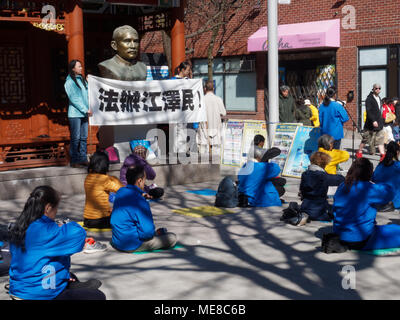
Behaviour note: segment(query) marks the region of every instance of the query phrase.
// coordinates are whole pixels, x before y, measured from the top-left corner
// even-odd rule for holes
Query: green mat
[[[400,252],[400,248],[391,248],[387,249],[383,249],[367,250],[351,250],[353,251],[363,253],[370,255],[380,256],[391,255],[395,254]]]
[[[161,252],[166,251],[172,249],[176,249],[183,248],[183,245],[178,244],[177,243],[174,247],[166,249],[162,249],[146,251],[133,252],[133,254],[144,254],[157,252]]]

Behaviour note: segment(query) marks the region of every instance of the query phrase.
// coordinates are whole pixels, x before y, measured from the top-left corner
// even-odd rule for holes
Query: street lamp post
[[[276,126],[279,121],[279,83],[278,60],[278,0],[268,0],[268,90],[269,94],[268,96],[269,114],[268,135],[269,143],[269,147],[273,146],[272,145],[272,141]]]

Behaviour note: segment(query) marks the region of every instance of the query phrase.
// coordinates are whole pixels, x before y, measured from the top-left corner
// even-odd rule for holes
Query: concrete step
[[[49,185],[53,187],[64,195],[72,195],[84,193],[84,181],[87,175],[87,168],[73,168],[67,167],[47,167],[0,172],[0,200],[26,199],[34,188],[41,185]],[[151,182],[161,187],[209,181],[220,180],[220,164],[205,163],[207,164],[178,164],[154,165],[153,167],[156,173],[156,179]],[[111,164],[109,174],[119,178],[119,172],[122,164]]]

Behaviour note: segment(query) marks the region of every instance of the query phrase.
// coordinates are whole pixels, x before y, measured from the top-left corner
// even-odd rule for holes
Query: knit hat
[[[311,101],[309,99],[305,99],[304,102],[305,105],[311,105]]]
[[[148,151],[146,147],[139,145],[135,147],[133,151],[133,154],[137,155],[143,158],[144,159],[148,158],[147,157],[147,153]]]

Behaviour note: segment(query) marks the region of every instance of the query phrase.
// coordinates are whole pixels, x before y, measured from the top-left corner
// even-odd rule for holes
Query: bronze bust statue
[[[142,62],[136,60],[139,53],[139,46],[140,44],[138,32],[130,26],[125,25],[119,27],[114,30],[111,43],[111,47],[117,52],[113,57],[98,64],[100,76],[104,78],[127,81],[131,81],[146,80],[147,72],[147,66]]]

